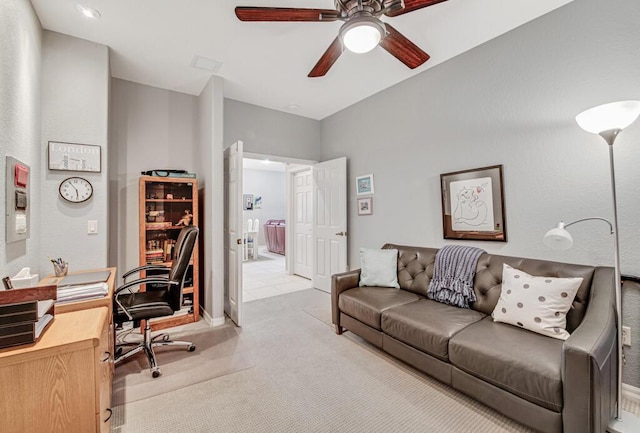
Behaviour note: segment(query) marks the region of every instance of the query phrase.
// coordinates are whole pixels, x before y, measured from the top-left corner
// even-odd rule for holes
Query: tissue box
[[[36,286],[39,281],[39,274],[35,274],[28,277],[11,277],[10,279],[12,284],[14,288],[25,288],[32,287]]]

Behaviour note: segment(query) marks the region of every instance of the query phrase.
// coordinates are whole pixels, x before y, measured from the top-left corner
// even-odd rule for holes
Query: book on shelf
[[[169,220],[169,222],[147,222],[146,224],[146,228],[151,230],[158,229],[164,229],[169,228],[173,225],[172,224]]]

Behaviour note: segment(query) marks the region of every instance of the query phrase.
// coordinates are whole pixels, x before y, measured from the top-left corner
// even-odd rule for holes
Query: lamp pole
[[[614,419],[610,420],[607,430],[611,433],[623,433],[640,432],[640,418],[622,410],[622,373],[623,361],[621,292],[622,288],[621,278],[619,244],[617,205],[613,144],[619,133],[637,119],[640,114],[640,101],[622,101],[605,104],[591,108],[577,115],[576,120],[579,126],[588,132],[600,135],[607,142],[609,149],[610,175],[613,206],[614,259],[615,277],[615,301],[617,336],[617,379],[616,414]]]
[[[607,141],[609,150],[610,173],[613,207],[613,224],[614,246],[615,291],[617,338],[618,339],[617,350],[618,354],[617,367],[617,392],[616,419],[621,421],[622,417],[622,406],[621,408],[622,396],[623,352],[622,335],[622,318],[621,293],[622,289],[620,263],[617,204],[613,144],[618,134],[621,130],[617,129],[599,133]]]

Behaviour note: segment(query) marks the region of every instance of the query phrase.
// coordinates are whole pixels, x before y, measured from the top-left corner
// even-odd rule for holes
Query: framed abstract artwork
[[[456,239],[498,241],[507,242],[504,202],[503,175],[502,165],[491,166],[442,174],[440,175],[441,187],[443,230],[444,239]]]

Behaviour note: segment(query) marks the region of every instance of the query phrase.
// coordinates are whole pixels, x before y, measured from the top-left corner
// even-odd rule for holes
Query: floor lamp
[[[621,409],[622,396],[622,371],[623,355],[622,332],[621,289],[621,277],[619,253],[619,241],[615,176],[613,150],[613,144],[618,134],[637,119],[640,114],[640,101],[620,101],[594,107],[583,112],[576,116],[576,121],[581,128],[587,131],[602,136],[609,146],[609,153],[610,171],[613,205],[613,224],[602,218],[586,218],[566,224],[560,222],[557,227],[547,232],[544,238],[544,243],[551,248],[560,249],[566,249],[572,246],[573,240],[566,227],[579,222],[590,220],[601,220],[607,222],[614,237],[615,296],[617,336],[617,386],[616,417],[609,422],[608,431],[612,433],[623,433],[640,432],[640,418]]]

